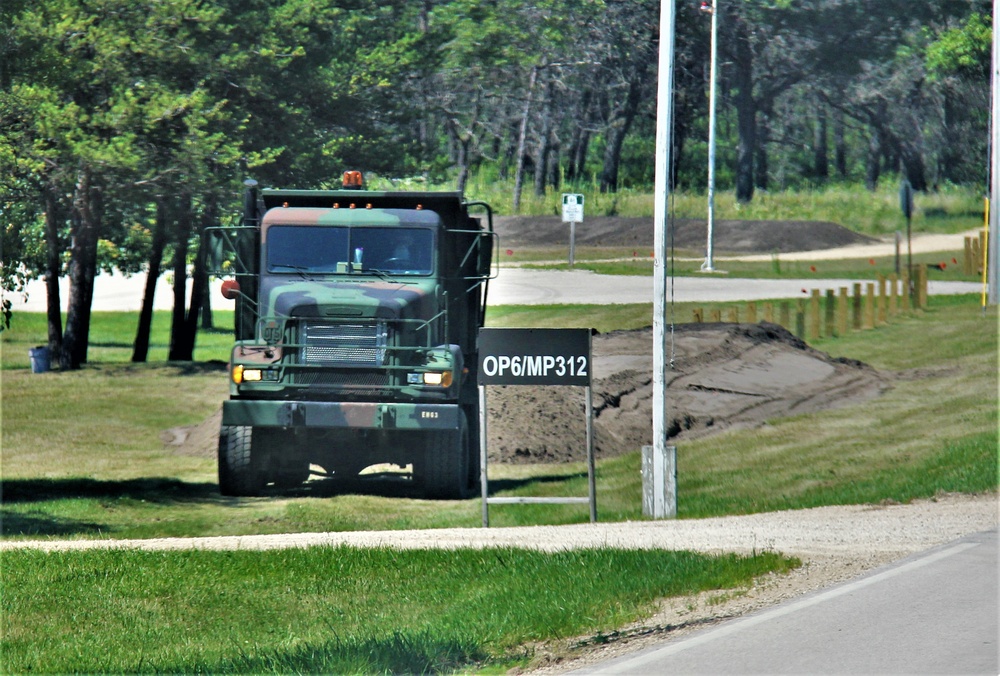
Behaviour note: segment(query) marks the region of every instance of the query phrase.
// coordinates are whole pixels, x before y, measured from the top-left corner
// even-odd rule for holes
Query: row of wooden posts
[[[870,329],[886,323],[895,315],[915,309],[924,309],[927,305],[927,265],[914,266],[913,285],[907,270],[900,275],[878,276],[875,282],[855,282],[852,289],[840,287],[838,292],[830,288],[824,293],[819,289],[812,289],[808,298],[784,301],[759,303],[749,300],[740,313],[740,306],[729,307],[723,315],[723,309],[713,308],[706,314],[703,308],[693,309],[693,321],[697,323],[706,322],[756,323],[762,321],[781,324],[803,340],[842,336],[851,331]]]

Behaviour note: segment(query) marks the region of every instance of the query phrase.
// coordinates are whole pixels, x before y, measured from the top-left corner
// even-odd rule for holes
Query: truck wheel
[[[439,432],[430,432],[425,453],[423,473],[425,496],[432,499],[463,499],[469,496],[469,476],[470,472],[469,453],[469,430],[464,411],[461,415],[459,429]]]
[[[220,493],[227,496],[250,496],[259,494],[265,483],[259,455],[254,449],[252,428],[248,426],[222,426],[220,430],[218,456],[218,474]]]

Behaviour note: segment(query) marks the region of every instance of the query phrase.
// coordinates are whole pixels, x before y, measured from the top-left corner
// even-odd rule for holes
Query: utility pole
[[[707,241],[706,258],[701,267],[702,272],[715,272],[713,256],[715,171],[716,134],[717,45],[718,21],[716,0],[706,1],[701,2],[700,11],[711,14],[710,60],[709,107],[708,164],[707,207]]]
[[[660,0],[660,12],[655,161],[654,231],[653,392],[653,452],[659,456],[665,455],[667,446],[666,389],[668,369],[666,320],[668,265],[667,209],[670,184],[670,166],[672,127],[672,91],[674,67],[674,0]],[[676,495],[674,495],[672,511],[665,516],[676,516]]]

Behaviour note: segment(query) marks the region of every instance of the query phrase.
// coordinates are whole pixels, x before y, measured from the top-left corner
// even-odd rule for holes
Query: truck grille
[[[349,323],[326,323],[304,322],[302,326],[302,363],[312,365],[343,366],[383,366],[385,362],[388,331],[386,321]]]

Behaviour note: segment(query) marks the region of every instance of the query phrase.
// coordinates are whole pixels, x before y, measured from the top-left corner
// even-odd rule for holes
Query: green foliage
[[[957,75],[979,80],[988,80],[991,56],[992,36],[992,18],[988,15],[976,13],[968,17],[961,27],[950,29],[941,34],[939,38],[928,46],[926,58],[928,71],[932,76],[939,77],[950,75]]]

